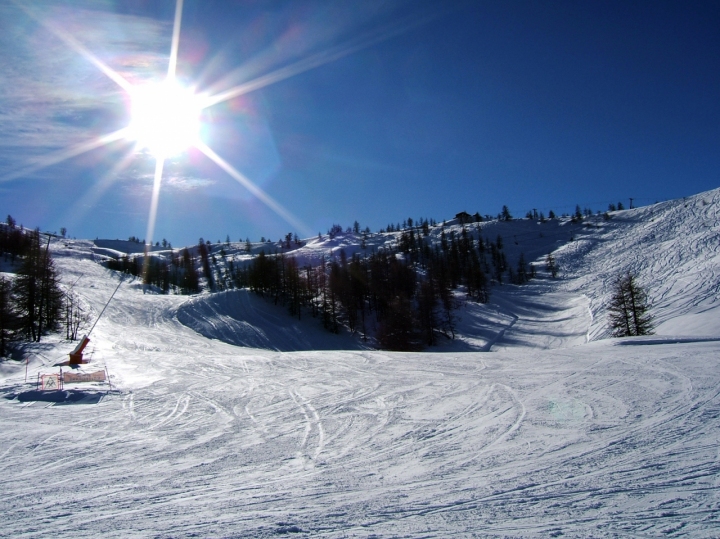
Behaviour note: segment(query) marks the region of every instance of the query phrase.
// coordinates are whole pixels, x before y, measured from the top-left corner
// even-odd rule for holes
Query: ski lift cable
[[[104,313],[109,304],[112,300],[123,282],[124,278],[122,276],[117,286],[113,293],[110,297],[106,304],[93,325],[86,335],[87,337],[91,334],[95,327],[98,322]]]

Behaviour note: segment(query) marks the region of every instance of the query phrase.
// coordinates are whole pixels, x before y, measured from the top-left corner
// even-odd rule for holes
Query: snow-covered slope
[[[215,294],[199,296],[187,302],[178,309],[177,320],[208,338],[221,340],[231,345],[282,351],[355,349],[369,348],[362,345],[359,337],[354,338],[344,333],[340,335],[330,334],[319,325],[317,321],[307,315],[302,319],[288,316],[288,310],[279,307],[245,290],[231,290]]]
[[[492,325],[498,329],[489,339],[493,351],[521,347],[560,348],[609,337],[606,312],[614,281],[625,272],[636,274],[639,284],[648,291],[658,336],[720,336],[720,188],[687,198],[624,211],[612,212],[609,220],[597,215],[585,220],[582,225],[565,220],[558,223],[537,225],[538,233],[527,232],[528,223],[487,223],[482,232],[492,237],[498,228],[504,227],[503,236],[515,240],[506,242],[510,260],[521,252],[534,254],[540,278],[521,287],[509,285],[493,288],[490,304],[486,306],[467,304],[463,317],[472,320],[505,315],[507,321]],[[461,325],[459,343],[448,343],[450,349],[486,347],[488,340],[478,340],[472,325]],[[560,268],[560,279],[549,279],[544,267],[544,253],[552,252]],[[527,230],[520,235],[507,228],[517,224],[516,230]]]
[[[605,307],[610,294],[613,281],[620,273],[629,271],[637,275],[639,283],[648,291],[657,325],[656,332],[662,335],[720,335],[720,188],[695,196],[615,213],[611,226],[579,236],[578,240],[561,248],[558,258],[566,269],[565,275],[568,280],[565,289],[584,294],[590,299],[594,318],[589,334],[592,339],[607,337]]]
[[[668,536],[715,537],[720,526],[720,341],[713,319],[717,302],[717,191],[687,199],[614,214],[610,222],[598,217],[592,228],[568,223],[484,223],[483,234],[503,234],[509,247],[535,258],[556,247],[562,278],[555,281],[544,275],[529,285],[495,287],[491,304],[462,308],[462,338],[435,351],[409,354],[361,350],[329,350],[339,339],[347,349],[359,343],[326,333],[278,336],[295,322],[280,309],[239,292],[191,297],[149,294],[137,281],[125,280],[92,333],[85,373],[107,368],[113,384],[69,384],[78,400],[61,403],[25,399],[38,374],[54,374],[75,345],[54,337],[25,347],[29,364],[7,361],[0,365],[0,512],[0,535],[14,537],[268,537],[295,532],[315,537],[645,537]],[[613,275],[628,268],[637,272],[653,298],[659,335],[647,338],[585,342],[603,335],[602,307]],[[57,241],[51,246],[63,276],[97,316],[118,286],[119,276],[96,263],[93,242]],[[283,348],[325,348],[292,352],[233,346],[216,338],[281,342]],[[315,240],[302,249],[307,257],[327,254]],[[709,333],[710,339],[675,336]],[[357,243],[336,237],[349,250]],[[372,241],[393,241],[387,234]]]
[[[458,335],[456,341],[440,342],[439,351],[484,351],[523,347],[560,348],[609,337],[605,312],[615,278],[625,272],[632,271],[649,294],[658,335],[719,336],[720,330],[720,189],[681,199],[630,210],[611,212],[609,221],[599,214],[575,224],[568,218],[539,222],[524,219],[508,222],[490,221],[463,225],[471,235],[489,240],[502,237],[509,264],[514,267],[521,253],[536,266],[538,278],[523,286],[507,285],[492,287],[489,305],[464,302],[458,313]],[[213,297],[202,296],[181,311],[179,319],[204,335],[231,343],[285,351],[324,347],[317,340],[285,341],[290,318],[279,326],[270,319],[284,316],[284,309],[261,305],[241,294],[233,296],[244,300],[236,302],[221,296]],[[283,252],[295,257],[301,266],[337,257],[343,250],[348,257],[396,244],[400,233],[369,234],[363,248],[361,236],[352,234],[309,239],[300,247],[293,244],[289,250],[278,243],[252,244],[252,254],[245,253],[245,244],[214,244],[211,248],[214,255],[223,250],[226,256],[216,258],[216,275],[223,273],[230,260],[241,265],[262,250],[268,253]],[[430,241],[439,241],[441,230],[459,235],[464,227],[452,219],[443,227],[431,228]],[[543,260],[552,252],[560,267],[560,279],[550,279]],[[334,341],[333,348],[354,349],[359,346],[355,338]],[[303,324],[305,335],[315,334],[319,321],[306,320]],[[263,310],[266,322],[243,311],[251,306]],[[95,245],[95,253],[104,254],[104,250]],[[250,328],[255,319],[261,326]]]

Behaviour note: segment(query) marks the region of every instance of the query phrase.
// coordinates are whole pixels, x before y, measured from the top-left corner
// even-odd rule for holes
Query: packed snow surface
[[[25,349],[29,365],[11,360],[0,364],[0,468],[0,535],[14,537],[268,537],[289,533],[323,537],[653,537],[662,536],[717,537],[720,523],[720,333],[718,306],[720,191],[712,191],[691,198],[613,214],[608,222],[599,217],[584,226],[568,223],[483,223],[482,234],[504,234],[509,252],[516,248],[538,264],[539,278],[525,287],[495,287],[490,305],[462,307],[458,339],[422,353],[391,353],[367,349],[358,337],[324,334],[312,318],[290,319],[284,310],[240,291],[186,297],[148,293],[137,281],[125,280],[90,336],[88,373],[107,368],[112,383],[72,384],[64,401],[27,399],[39,374],[55,374],[75,344],[52,337]],[[119,284],[119,275],[100,266],[95,259],[116,245],[60,240],[51,246],[63,276],[97,317]],[[603,307],[616,274],[632,269],[650,293],[658,326],[656,336],[607,341]],[[552,249],[561,266],[561,278],[553,281],[542,271],[542,259]],[[308,258],[325,254],[317,240],[297,251]],[[359,245],[344,239],[348,252]]]

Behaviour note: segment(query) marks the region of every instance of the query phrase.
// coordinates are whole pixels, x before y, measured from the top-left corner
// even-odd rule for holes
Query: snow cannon
[[[80,341],[74,350],[69,355],[69,365],[76,365],[84,363],[83,358],[83,351],[84,349],[90,341],[86,334]]]

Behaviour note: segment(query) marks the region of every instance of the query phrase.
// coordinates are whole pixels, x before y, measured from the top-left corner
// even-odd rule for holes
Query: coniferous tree
[[[512,220],[512,215],[511,215],[507,205],[503,205],[501,213],[501,220],[506,221],[508,221]]]
[[[199,292],[199,277],[195,267],[195,260],[186,247],[182,253],[182,259],[179,261],[183,271],[180,283],[182,292],[186,294],[191,294]]]
[[[612,336],[617,337],[649,335],[653,334],[653,319],[649,311],[647,293],[637,283],[634,275],[627,273],[615,280],[613,295],[608,307],[609,315],[609,327],[612,332]]]
[[[296,316],[301,320],[301,307],[304,302],[303,284],[300,275],[300,271],[295,258],[291,257],[287,262],[286,271],[286,282],[287,284],[285,292],[289,301],[289,312],[291,316]]]
[[[418,291],[418,306],[417,310],[419,327],[423,341],[427,346],[433,346],[436,342],[435,334],[439,327],[438,316],[438,296],[433,278],[430,277],[420,284]]]
[[[39,342],[42,335],[49,331],[56,329],[60,321],[63,295],[59,285],[59,276],[56,270],[48,249],[49,245],[44,248],[40,245],[40,235],[38,229],[30,233],[31,245],[20,269],[14,283],[14,293],[20,318],[20,331],[32,341]]]
[[[580,205],[576,205],[576,207],[575,211],[573,215],[573,221],[581,221],[583,218],[583,214]]]
[[[8,352],[10,340],[14,337],[14,333],[18,326],[18,318],[12,300],[12,284],[10,280],[0,276],[0,357],[4,357]]]
[[[39,241],[34,240],[31,248],[28,252],[14,283],[13,290],[16,301],[16,305],[18,312],[20,325],[19,329],[23,336],[29,340],[35,341],[37,334],[37,320],[39,305],[39,269],[37,263],[40,248]]]
[[[210,266],[208,245],[211,245],[208,239],[208,243],[203,243],[203,238],[200,238],[198,248],[200,254],[203,267],[203,271],[208,284],[208,288],[212,291],[215,287],[212,271]]]
[[[526,262],[524,257],[524,253],[521,253],[518,262],[516,277],[516,284],[523,284],[529,281],[529,273]]]
[[[558,267],[555,259],[552,254],[548,254],[546,258],[546,267],[548,271],[550,271],[552,278],[556,278],[558,273]]]
[[[415,329],[415,321],[411,304],[409,300],[401,297],[396,297],[389,303],[382,321],[378,330],[378,341],[383,349],[398,351],[415,351],[420,349],[417,333]]]

